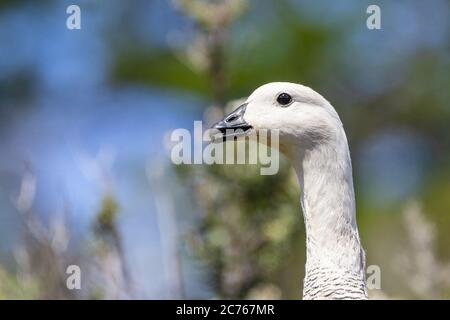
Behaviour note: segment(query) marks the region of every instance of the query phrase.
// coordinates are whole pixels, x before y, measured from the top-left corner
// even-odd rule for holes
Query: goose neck
[[[342,287],[345,283],[353,287],[348,292],[354,292],[360,299],[367,296],[365,289],[364,252],[361,246],[355,216],[355,203],[350,155],[345,138],[344,143],[336,144],[326,143],[295,153],[291,160],[294,164],[301,190],[301,203],[303,210],[306,232],[307,259],[306,260],[305,289],[304,293],[306,298],[317,296],[318,292],[312,292],[311,289],[324,290],[331,295],[338,291],[330,289]],[[331,284],[331,288],[327,289],[325,284]]]

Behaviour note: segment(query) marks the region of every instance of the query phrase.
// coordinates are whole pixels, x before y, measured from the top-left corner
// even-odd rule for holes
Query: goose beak
[[[212,130],[211,137],[214,142],[221,142],[230,139],[237,139],[238,137],[247,135],[252,128],[243,118],[246,109],[247,103],[245,103],[237,108],[237,109],[228,115],[222,120],[218,122],[212,126],[213,132]]]

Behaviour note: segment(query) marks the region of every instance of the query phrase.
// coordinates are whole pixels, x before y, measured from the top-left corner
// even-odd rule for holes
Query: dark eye
[[[281,104],[281,105],[285,105],[289,104],[292,100],[292,98],[289,94],[285,93],[281,93],[277,98],[277,102]]]

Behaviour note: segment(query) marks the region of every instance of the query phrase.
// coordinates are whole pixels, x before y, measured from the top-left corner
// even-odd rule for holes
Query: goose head
[[[329,102],[319,94],[310,88],[302,85],[286,82],[272,82],[264,85],[256,89],[241,106],[212,127],[220,132],[219,137],[223,139],[236,138],[254,133],[258,136],[265,132],[269,132],[269,140],[271,130],[277,130],[279,135],[279,150],[288,154],[294,149],[305,150],[321,143],[332,140],[336,141],[341,138],[342,125],[336,112]]]

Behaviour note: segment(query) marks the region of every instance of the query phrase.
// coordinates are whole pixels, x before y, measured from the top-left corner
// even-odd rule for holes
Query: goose
[[[365,254],[361,244],[356,221],[351,159],[347,139],[341,120],[332,105],[321,95],[307,86],[286,82],[274,82],[263,85],[255,90],[242,105],[212,127],[214,140],[234,139],[253,133],[257,134],[263,130],[277,130],[279,135],[279,151],[286,156],[296,172],[300,187],[300,199],[306,231],[306,258],[303,294],[303,299],[368,299],[365,281]]]

